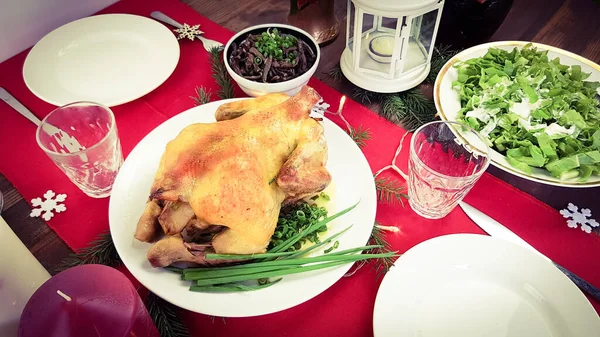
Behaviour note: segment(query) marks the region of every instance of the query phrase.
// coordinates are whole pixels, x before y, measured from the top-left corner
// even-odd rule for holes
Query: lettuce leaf
[[[560,58],[549,59],[546,52],[529,45],[509,50],[490,48],[484,56],[455,63],[459,76],[452,86],[460,93],[461,107],[458,120],[483,133],[491,146],[504,155],[510,164],[520,170],[530,174],[533,166],[545,169],[554,176],[563,179],[575,178],[584,181],[594,175],[600,175],[600,103],[597,96],[600,83],[587,81],[590,75],[582,70],[580,66],[568,66],[560,63]],[[528,102],[519,106],[518,115],[510,111],[510,107],[519,102]],[[547,127],[555,124],[571,131],[566,133]],[[478,113],[465,117],[468,112],[477,109]],[[482,111],[488,115],[483,117]]]

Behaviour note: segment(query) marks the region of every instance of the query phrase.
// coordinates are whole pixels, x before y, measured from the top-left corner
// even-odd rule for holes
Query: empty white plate
[[[153,20],[141,16],[124,14],[104,14],[85,18],[68,23],[49,33],[34,46],[26,58],[23,69],[23,77],[28,88],[41,99],[51,104],[59,106],[78,101],[93,101],[109,106],[119,105],[139,98],[155,89],[169,77],[177,65],[180,53],[178,41],[172,32],[163,25]]]
[[[598,336],[600,329],[600,318],[582,293],[566,276],[546,260],[525,248],[502,240],[483,235],[467,234],[455,234],[435,238],[416,245],[397,260],[395,265],[384,278],[377,295],[374,312],[374,336],[379,337],[395,336],[412,337],[468,337],[472,336],[501,337],[583,337]]]

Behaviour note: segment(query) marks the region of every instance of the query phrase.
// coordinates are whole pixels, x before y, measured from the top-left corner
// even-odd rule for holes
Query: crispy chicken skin
[[[322,126],[316,121],[309,117],[310,110],[321,97],[311,88],[306,86],[295,96],[291,97],[281,94],[274,94],[252,99],[223,104],[216,113],[217,123],[191,125],[182,130],[180,134],[167,145],[151,188],[150,199],[188,204],[195,215],[193,219],[180,219],[170,232],[161,221],[164,232],[170,235],[156,243],[147,254],[152,266],[166,266],[177,261],[185,261],[207,264],[201,257],[204,250],[195,250],[181,238],[179,224],[194,221],[224,228],[212,237],[211,250],[221,254],[245,254],[265,252],[276,226],[282,202],[299,199],[320,192],[329,184],[331,177],[325,168],[327,149]]]
[[[171,235],[173,236],[168,236],[160,240],[150,248],[147,253],[147,257],[152,266],[159,267],[167,266],[176,262],[191,262],[199,264],[207,264],[207,260],[205,258],[205,254],[201,254],[204,250],[205,247],[198,247],[201,249],[194,249],[187,246],[180,235]]]
[[[188,203],[180,202],[174,202],[168,201],[165,205],[158,219],[159,223],[162,228],[164,233],[168,235],[172,235],[181,233],[190,220],[192,220],[195,216],[194,212]]]
[[[217,121],[230,120],[239,117],[252,110],[259,109],[263,109],[266,107],[271,107],[282,103],[291,97],[283,93],[274,93],[255,98],[253,99],[241,100],[224,104],[219,107],[215,113],[215,118]]]
[[[328,155],[326,141],[322,126],[316,121],[312,119],[307,119],[302,125],[298,140],[298,144],[295,150],[281,168],[276,180],[277,184],[286,194],[285,203],[293,202],[312,195],[317,191],[321,191],[327,187],[331,180],[331,176],[325,167]]]
[[[161,207],[153,200],[147,202],[144,212],[140,218],[138,222],[136,231],[134,237],[139,240],[145,242],[151,242],[157,239],[160,233],[160,226],[158,222],[158,218],[162,211]]]

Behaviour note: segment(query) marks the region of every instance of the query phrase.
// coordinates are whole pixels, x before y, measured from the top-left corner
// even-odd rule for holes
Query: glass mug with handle
[[[473,129],[460,123],[452,122],[437,121],[423,125],[414,132],[410,144],[410,150],[408,168],[408,186],[409,204],[414,211],[421,216],[432,219],[442,218],[452,211],[470,190],[485,171],[489,165],[489,148],[485,139]]]
[[[75,102],[55,109],[43,119],[36,132],[36,138],[39,146],[67,176],[71,181],[90,197],[101,198],[109,196],[118,171],[123,162],[123,157],[114,114],[109,108],[98,103],[90,102]]]

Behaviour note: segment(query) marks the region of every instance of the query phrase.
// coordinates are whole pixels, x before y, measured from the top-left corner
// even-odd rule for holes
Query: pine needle
[[[417,88],[401,93],[392,95],[388,95],[383,104],[382,111],[382,116],[387,119],[393,122],[401,125],[408,130],[413,130],[424,124],[435,120],[436,110],[434,104],[423,95],[418,88]]]
[[[158,330],[161,337],[190,337],[189,332],[185,324],[181,315],[181,310],[173,305],[165,301],[150,291],[145,302],[148,311],[154,323]]]
[[[329,71],[325,72],[326,75],[332,79],[336,81],[340,80],[344,77],[339,61],[335,66],[330,69]]]
[[[208,103],[211,99],[212,93],[211,91],[206,89],[205,87],[201,86],[202,87],[197,87],[195,88],[196,96],[190,96],[194,101],[196,106],[202,105]]]
[[[355,87],[352,94],[352,98],[364,104],[367,103],[371,103],[377,100],[379,94],[374,92],[369,91],[365,89],[359,87]]]
[[[366,146],[366,142],[371,139],[371,133],[369,129],[368,128],[364,129],[361,124],[356,128],[349,128],[351,129],[347,131],[351,137],[361,149],[365,146]]]
[[[87,247],[86,247],[68,257],[62,261],[56,270],[58,272],[65,270],[69,268],[85,264],[100,264],[112,267],[118,266],[122,264],[122,261],[118,254],[109,231],[108,230],[98,235]]]
[[[392,248],[390,244],[385,237],[385,232],[379,228],[380,224],[376,221],[373,227],[370,239],[369,244],[375,245],[382,246],[381,248],[376,248],[372,249],[369,253],[375,253],[379,254],[388,252],[392,252]],[[377,273],[377,277],[383,276],[393,266],[394,262],[394,256],[390,257],[384,257],[376,259],[372,266]]]
[[[211,58],[211,65],[212,77],[216,82],[220,89],[217,93],[217,96],[222,99],[228,99],[234,97],[234,87],[231,79],[226,69],[222,55],[222,51],[219,47],[215,47],[210,50]]]
[[[397,180],[387,177],[382,177],[380,176],[375,178],[376,188],[378,200],[388,204],[392,204],[398,202],[402,205],[404,205],[403,199],[408,199],[408,195],[404,193],[404,189]]]
[[[396,124],[401,124],[402,120],[406,115],[406,106],[403,99],[397,95],[389,95],[384,99],[381,114],[383,117]]]
[[[453,50],[448,46],[438,46],[433,49],[433,54],[431,60],[431,66],[430,71],[427,77],[425,82],[434,83],[440,71],[447,61],[460,51]]]

